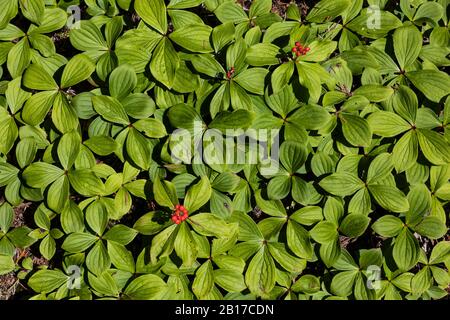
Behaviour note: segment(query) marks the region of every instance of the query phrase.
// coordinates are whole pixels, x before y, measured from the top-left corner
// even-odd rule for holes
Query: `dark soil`
[[[14,272],[12,272],[5,275],[0,276],[0,300],[7,300],[11,298],[11,297],[15,295],[17,287],[19,286],[19,282]]]
[[[30,208],[30,206],[33,204],[30,202],[24,202],[14,208],[14,214],[13,227],[17,228],[26,224],[26,220],[25,211]]]

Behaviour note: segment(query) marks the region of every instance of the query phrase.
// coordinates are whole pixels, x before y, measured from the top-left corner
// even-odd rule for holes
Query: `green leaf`
[[[163,206],[169,207],[170,209],[174,209],[175,205],[178,204],[178,200],[176,190],[174,184],[171,182],[163,180],[162,182],[158,177],[153,182],[153,192],[155,196],[157,203]]]
[[[308,45],[310,51],[304,55],[300,55],[296,60],[300,61],[319,62],[323,61],[329,58],[330,55],[335,51],[337,46],[337,41],[323,40],[321,41],[314,41]]]
[[[292,122],[297,124],[302,127],[309,130],[317,130],[321,129],[329,122],[330,118],[329,114],[325,108],[314,105],[307,105],[298,109],[293,115],[288,117],[288,123]]]
[[[84,229],[84,217],[82,212],[80,208],[71,200],[63,209],[61,212],[61,224],[63,229],[67,234],[75,232],[82,232]]]
[[[169,9],[185,9],[195,7],[199,5],[204,1],[202,0],[171,0],[168,6]]]
[[[365,215],[360,213],[351,213],[344,218],[339,227],[339,230],[345,235],[352,238],[359,237],[364,233],[367,228],[369,224],[371,219]]]
[[[260,43],[250,47],[247,51],[246,58],[247,63],[253,66],[259,66],[274,65],[279,63],[279,59],[277,57],[279,53],[279,47],[275,45],[268,43]]]
[[[43,162],[35,162],[26,168],[23,173],[23,177],[28,185],[34,188],[44,188],[64,174],[63,170],[57,167],[47,163]]]
[[[7,62],[7,68],[13,79],[14,78],[19,77],[23,74],[24,70],[28,67],[30,63],[31,53],[30,46],[27,38],[25,37],[17,43],[9,52]]]
[[[76,129],[79,124],[77,115],[75,110],[73,106],[69,102],[66,96],[60,91],[56,96],[54,101],[52,113],[51,117],[53,122],[55,126],[61,133],[65,133],[70,131]]]
[[[438,239],[442,237],[447,233],[448,229],[444,223],[438,217],[432,216],[426,216],[420,223],[414,227],[414,230],[421,235],[431,239]]]
[[[284,269],[288,271],[296,274],[300,274],[306,267],[306,260],[300,259],[296,257],[291,255],[286,249],[284,244],[278,243],[269,243],[268,245],[269,251],[272,256]]]
[[[257,226],[253,219],[248,215],[242,212],[238,211],[234,211],[231,216],[230,222],[236,222],[239,227],[239,234],[238,239],[242,241],[263,240],[263,236]]]
[[[96,275],[100,275],[107,270],[110,266],[111,262],[106,248],[102,241],[97,241],[95,245],[92,248],[87,255],[86,260],[86,265],[89,270]]]
[[[450,241],[442,241],[438,243],[437,243],[435,247],[433,248],[429,261],[430,264],[436,264],[444,262],[449,257],[450,251]]]
[[[276,269],[275,264],[266,247],[262,247],[255,255],[250,262],[250,263],[245,274],[245,281],[250,291],[255,294],[260,296],[267,294],[274,288],[275,284],[275,275]]]
[[[407,271],[416,265],[419,259],[419,250],[420,250],[418,241],[410,231],[406,228],[404,228],[397,237],[394,244],[393,249],[393,256],[394,260],[399,268],[404,271]]]
[[[196,232],[200,234],[205,236],[226,237],[230,237],[233,232],[232,226],[228,224],[223,220],[217,216],[211,213],[201,213],[193,215],[189,219],[189,223]]]
[[[356,176],[352,174],[341,172],[343,173],[335,173],[324,178],[319,184],[326,191],[334,195],[341,196],[347,196],[353,194],[364,187],[364,183]]]
[[[291,287],[292,291],[297,292],[295,293],[301,292],[309,294],[313,294],[319,291],[320,291],[320,282],[319,278],[313,275],[308,274],[300,277]]]
[[[284,167],[288,172],[292,174],[298,171],[303,165],[306,160],[307,156],[307,151],[305,147],[300,143],[292,141],[284,141],[280,148],[280,159]]]
[[[44,13],[45,6],[45,2],[42,0],[20,0],[19,2],[22,14],[29,20],[33,22],[38,25],[41,23]]]
[[[192,283],[192,290],[199,300],[209,294],[212,289],[214,285],[214,278],[213,269],[212,265],[210,261],[207,261],[201,265],[197,270],[195,274],[195,277]]]
[[[334,265],[335,263],[339,258],[341,254],[341,247],[339,239],[336,238],[335,240],[327,243],[323,244],[320,245],[319,253],[321,259],[328,268]]]
[[[58,157],[63,168],[68,169],[72,166],[76,159],[79,153],[80,149],[81,142],[81,138],[77,131],[72,131],[63,135],[60,140],[58,144],[57,153],[58,153]]]
[[[89,197],[94,196],[103,195],[105,191],[105,187],[103,183],[99,177],[92,171],[88,169],[81,169],[77,170],[69,171],[69,177],[70,183],[74,190],[80,194]]]
[[[232,22],[236,24],[244,21],[248,20],[248,16],[247,15],[241,6],[231,1],[225,1],[214,10],[214,13],[219,20],[219,21],[223,23]]]
[[[136,0],[134,6],[136,11],[143,20],[152,27],[158,31],[162,34],[166,34],[168,25],[167,21],[166,8],[164,0]]]
[[[358,116],[342,113],[340,117],[342,125],[342,129],[344,136],[348,142],[354,146],[360,147],[363,146],[369,146],[371,142],[372,132],[367,121],[365,119]]]
[[[54,255],[56,251],[56,243],[54,239],[49,235],[47,235],[40,243],[39,248],[40,252],[45,259],[50,260]]]
[[[289,176],[287,175],[280,175],[282,176],[277,176],[271,179],[268,184],[267,186],[267,190],[268,196],[270,199],[279,200],[283,199],[290,193],[291,189],[291,180]]]
[[[387,153],[382,153],[375,157],[375,159],[371,163],[367,175],[367,180],[366,178],[368,184],[374,184],[387,178],[391,174],[393,167],[392,158],[391,154]]]
[[[404,194],[400,190],[395,187],[390,186],[386,185],[375,185],[371,184],[368,188],[371,194],[377,203],[384,208],[393,212],[405,212],[409,210],[409,204],[407,199]]]
[[[117,150],[119,146],[117,142],[112,138],[108,136],[104,135],[100,136],[94,136],[84,142],[84,146],[85,145],[96,154],[100,155],[101,156],[105,156],[109,155]]]
[[[111,241],[107,241],[107,250],[113,265],[120,270],[126,271],[131,273],[135,273],[135,266],[134,259],[131,252],[126,249],[124,245]]]
[[[12,224],[14,219],[14,212],[11,206],[11,205],[6,202],[4,202],[0,207],[0,229],[4,234],[8,231]]]
[[[137,84],[138,80],[134,69],[131,65],[127,64],[122,64],[111,73],[109,80],[109,89],[112,97],[116,98],[119,100],[126,98],[135,88]]]
[[[346,10],[351,3],[349,0],[335,0],[337,1],[322,0],[315,4],[315,5],[309,12],[306,18],[307,21],[320,23],[327,19],[332,19],[336,17]]]
[[[47,203],[49,208],[57,212],[61,211],[67,202],[69,198],[70,186],[67,176],[64,175],[60,177],[49,187],[47,197]]]
[[[2,119],[0,117],[0,152],[7,155],[12,148],[18,136],[18,129],[13,117],[12,117],[8,115],[8,116]]]
[[[150,70],[155,79],[163,84],[168,88],[171,89],[175,78],[176,71],[180,65],[180,61],[178,55],[173,46],[170,40],[163,38],[158,45],[155,50],[150,64]]]
[[[212,28],[206,25],[200,25],[196,24],[194,25],[189,25],[176,30],[169,36],[172,41],[184,48],[192,52],[205,53],[212,52],[213,50],[210,43],[210,39]]]
[[[264,86],[265,78],[268,74],[268,70],[261,68],[251,68],[245,70],[237,75],[234,79],[239,85],[248,91],[255,94],[264,95]]]
[[[367,120],[374,133],[382,137],[393,137],[410,129],[411,127],[408,123],[399,116],[392,112],[384,111],[376,111],[369,116]]]
[[[394,50],[397,60],[399,63],[401,70],[405,70],[405,68],[413,64],[418,57],[422,46],[422,35],[420,31],[413,25],[411,26],[407,26],[401,27],[396,29],[393,35]]]
[[[135,230],[122,224],[117,224],[110,228],[103,237],[103,238],[107,240],[116,242],[123,245],[127,245],[133,241],[133,240],[136,236],[138,232]]]
[[[116,99],[112,97],[106,96],[93,96],[92,99],[93,106],[96,112],[102,116],[105,120],[120,124],[127,125],[130,123],[128,116],[122,104]]]
[[[448,141],[441,135],[437,132],[425,129],[417,129],[418,139],[421,150],[427,159],[432,163],[436,165],[447,165],[450,161],[450,146]]]
[[[47,73],[44,68],[37,64],[31,64],[27,69],[24,74],[23,79],[23,84],[28,88],[38,90],[57,90],[58,86],[52,77],[52,76]]]
[[[31,96],[25,103],[24,107],[22,111],[22,119],[28,124],[34,126],[38,125],[43,122],[53,104],[56,95],[57,95],[56,91],[42,91],[44,92],[39,92]]]
[[[198,210],[209,201],[212,191],[209,179],[205,176],[202,176],[201,180],[196,184],[189,188],[186,194],[184,201],[184,205],[189,212],[194,212]]]
[[[146,235],[151,235],[155,234],[159,232],[163,229],[168,226],[170,222],[163,222],[160,217],[162,213],[156,212],[149,212],[138,219],[133,226],[133,228],[137,230],[140,233]]]
[[[398,89],[393,95],[392,104],[395,111],[397,113],[402,117],[411,123],[415,123],[417,113],[418,105],[418,100],[416,95],[413,90],[406,86],[400,85]]]
[[[241,272],[230,269],[217,269],[213,271],[214,276],[214,280],[217,285],[229,292],[240,292],[246,289],[246,285],[244,279],[244,277]]]
[[[129,299],[136,300],[156,300],[161,299],[163,295],[167,289],[167,284],[159,277],[155,275],[151,274],[147,274],[138,277],[131,282],[126,288],[124,292],[125,297]]]
[[[251,126],[254,119],[255,114],[247,110],[236,110],[232,112],[225,111],[218,113],[209,125],[208,127],[211,129],[217,129],[222,131],[226,131],[228,129],[245,129]]]
[[[160,121],[156,119],[152,118],[146,118],[148,119],[143,119],[139,120],[133,124],[134,128],[142,133],[144,133],[147,137],[152,138],[161,138],[167,135],[166,129],[163,123]]]
[[[183,223],[179,225],[179,230],[176,236],[174,243],[174,247],[175,251],[182,261],[184,266],[189,267],[193,265],[198,254],[197,246],[193,237],[189,229],[188,224]]]
[[[394,216],[390,215],[385,215],[380,218],[372,225],[372,229],[377,233],[384,237],[393,237],[399,234],[403,228],[403,222],[398,218]]]
[[[411,71],[406,74],[407,78],[412,82],[414,86],[418,89],[430,100],[437,103],[444,97],[450,94],[450,76],[442,71],[430,70],[422,70],[418,71]]]
[[[418,273],[413,276],[411,283],[411,287],[413,294],[422,294],[432,286],[433,282],[432,274],[431,273],[430,269],[427,265],[426,267],[422,268]]]
[[[331,283],[331,291],[335,294],[341,297],[346,297],[350,295],[352,293],[354,284],[358,273],[357,271],[351,270],[352,271],[347,271],[341,272],[334,276]]]
[[[212,41],[215,51],[218,52],[234,39],[235,35],[235,27],[233,23],[232,22],[228,22],[217,26],[213,29],[212,34]]]
[[[46,8],[44,11],[44,15],[42,21],[38,27],[33,30],[34,32],[44,34],[50,33],[59,29],[63,28],[67,21],[67,12],[60,8]]]
[[[201,116],[197,113],[195,109],[188,105],[184,104],[179,104],[170,108],[168,112],[168,117],[172,125],[177,128],[182,128],[187,129],[193,131],[196,125],[200,123],[203,124]]]
[[[374,9],[374,7],[369,7],[362,10],[359,16],[354,19],[347,24],[347,28],[365,37],[373,39],[383,38],[390,31],[397,28],[402,26],[402,22],[392,13],[387,11],[378,9]]]
[[[89,20],[81,20],[76,26],[76,28],[73,28],[70,32],[70,36],[69,38],[72,46],[81,51],[104,51],[108,50],[107,44],[101,32],[95,23]]]
[[[322,209],[321,207],[317,206],[306,206],[294,212],[289,218],[299,223],[304,225],[308,225],[308,226],[320,221],[323,220]]]
[[[109,297],[118,297],[119,295],[119,290],[115,281],[111,274],[107,272],[103,272],[102,274],[97,277],[91,273],[88,273],[88,278],[89,284],[95,291],[100,293]]]
[[[278,93],[289,83],[294,72],[294,63],[290,62],[282,64],[280,66],[275,69],[271,76],[271,82],[274,94]]]
[[[133,162],[135,164],[139,167],[146,170],[150,167],[151,159],[151,151],[148,139],[146,138],[139,132],[135,128],[131,128],[128,134],[126,142],[126,146],[127,154]]]
[[[362,96],[366,97],[369,101],[376,102],[381,102],[387,100],[393,95],[394,91],[392,88],[383,86],[382,85],[372,84],[368,84],[360,87],[354,91],[354,95],[357,96]]]
[[[338,237],[338,233],[336,225],[330,222],[326,221],[320,221],[312,230],[311,228],[310,234],[313,239],[317,242],[321,244],[325,244],[333,241]]]
[[[108,221],[108,213],[104,205],[99,201],[95,201],[87,207],[85,215],[86,220],[90,228],[96,233],[101,236],[106,228]]]
[[[411,130],[405,134],[395,143],[392,154],[392,160],[394,164],[396,171],[400,173],[412,167],[416,163],[418,156],[418,140],[417,136],[416,131]]]
[[[47,293],[51,292],[60,287],[68,281],[69,277],[65,275],[65,274],[58,270],[40,270],[33,274],[28,281],[28,285],[35,291],[41,293]]]
[[[14,270],[15,266],[15,264],[12,257],[3,255],[0,255],[0,276],[3,275],[7,274]]]
[[[86,250],[95,243],[98,239],[97,237],[91,234],[87,233],[76,232],[68,235],[65,239],[62,245],[62,249],[69,252],[74,253],[82,252]]]
[[[87,55],[83,54],[79,54],[71,58],[65,67],[62,75],[61,82],[61,88],[67,88],[75,85],[89,78],[95,69],[95,64]]]

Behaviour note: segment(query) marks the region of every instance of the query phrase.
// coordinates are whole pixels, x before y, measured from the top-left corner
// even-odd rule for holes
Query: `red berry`
[[[297,57],[300,56],[301,53],[300,52],[296,52],[296,55]]]
[[[178,203],[175,207],[176,209],[180,209],[181,205],[179,204]]]
[[[295,48],[292,48],[292,52],[297,52],[298,48],[297,47],[293,47]]]
[[[297,41],[296,43],[295,41],[295,46],[297,46],[297,47],[301,46],[301,43]]]

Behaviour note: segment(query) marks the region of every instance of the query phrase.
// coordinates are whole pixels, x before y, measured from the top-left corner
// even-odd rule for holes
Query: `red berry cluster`
[[[297,41],[295,44],[295,47],[292,48],[292,51],[297,57],[301,55],[304,55],[311,50],[310,49],[309,47],[303,47],[300,42]]]
[[[228,79],[232,79],[230,78],[234,75],[235,71],[235,68],[233,67],[228,71],[227,72],[226,76],[227,78]]]
[[[188,218],[188,212],[186,208],[183,205],[177,204],[173,213],[171,219],[174,223],[179,224]]]

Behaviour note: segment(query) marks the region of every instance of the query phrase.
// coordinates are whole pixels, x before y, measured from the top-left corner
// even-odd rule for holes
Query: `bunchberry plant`
[[[298,300],[347,299],[448,299],[450,280],[449,202],[450,198],[450,41],[448,0],[322,0],[318,1],[250,0],[0,0],[0,299],[17,298],[50,300],[75,299],[283,299]]]

